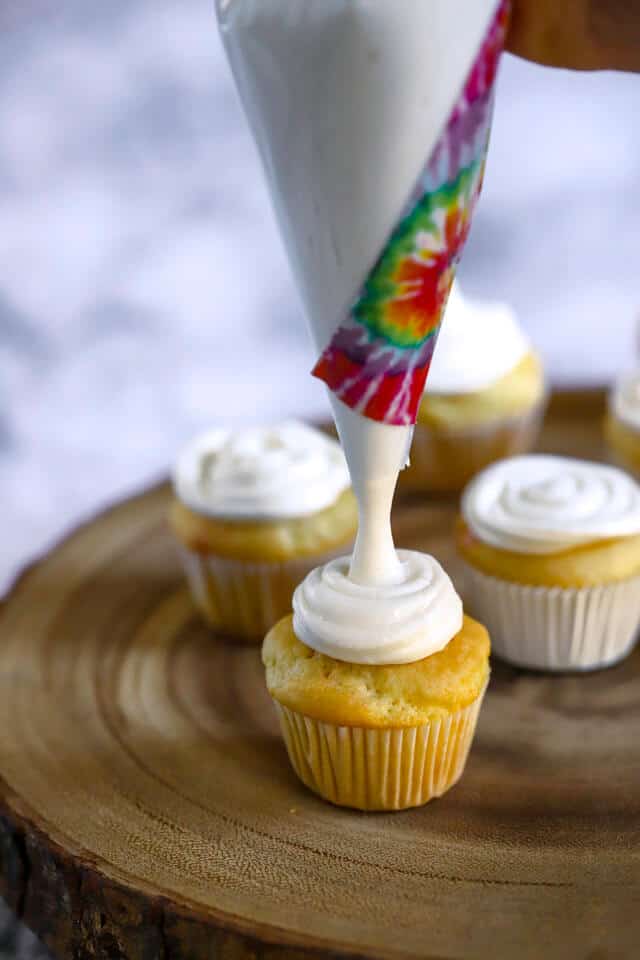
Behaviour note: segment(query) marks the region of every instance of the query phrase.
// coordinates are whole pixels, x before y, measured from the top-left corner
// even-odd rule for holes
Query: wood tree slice
[[[602,673],[565,677],[538,675],[496,664],[466,776],[450,794],[420,810],[392,815],[364,814],[332,808],[305,790],[289,769],[256,648],[227,645],[201,626],[182,581],[165,517],[170,492],[165,484],[110,510],[79,530],[19,579],[0,617],[0,892],[60,958],[304,958],[322,952],[341,956],[593,960],[637,957],[640,928],[640,654]],[[556,400],[542,443],[543,448],[599,457],[602,395],[574,395]],[[454,506],[446,500],[428,503],[415,498],[399,503],[394,518],[399,545],[430,549],[457,575],[450,537]]]

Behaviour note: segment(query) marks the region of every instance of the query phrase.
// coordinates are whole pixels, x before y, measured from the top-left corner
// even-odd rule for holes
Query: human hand
[[[594,70],[607,69],[640,72],[640,0],[513,0],[511,23],[505,49],[519,56],[545,65],[582,70]]]

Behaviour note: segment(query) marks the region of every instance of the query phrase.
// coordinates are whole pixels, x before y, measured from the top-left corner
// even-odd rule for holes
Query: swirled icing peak
[[[640,486],[629,475],[613,467],[575,459],[544,455],[530,455],[503,460],[487,468],[472,481],[463,495],[462,506],[463,517],[471,530],[482,541],[502,549],[531,554],[546,554],[559,552],[596,541],[640,533]]]
[[[405,573],[401,582],[380,586],[360,584],[349,578],[349,557],[342,557],[312,571],[296,590],[293,598],[294,630],[299,639],[313,649],[339,660],[356,663],[377,665],[413,662],[442,650],[462,627],[462,604],[450,579],[435,559],[422,553],[400,550],[397,555]]]
[[[212,430],[196,438],[179,457],[173,476],[174,488],[178,497],[191,508],[200,513],[218,517],[268,519],[305,516],[329,507],[349,485],[349,474],[343,454],[338,443],[320,431],[296,421],[287,421],[279,424],[234,431],[222,428]]]
[[[458,285],[453,285],[426,384],[426,394],[459,394],[475,392],[487,388],[512,371],[531,349],[530,342],[519,324],[511,307],[507,303],[470,300],[463,296]]]
[[[636,370],[621,377],[612,390],[609,399],[610,408],[616,417],[633,429],[640,431],[640,370]]]

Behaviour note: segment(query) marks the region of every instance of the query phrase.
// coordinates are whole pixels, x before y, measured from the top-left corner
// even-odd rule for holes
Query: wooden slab
[[[211,958],[335,956],[595,960],[638,957],[640,925],[640,651],[620,666],[591,676],[551,677],[522,672],[497,664],[464,781],[447,796],[420,810],[396,815],[368,815],[334,809],[304,790],[289,768],[264,683],[257,649],[228,646],[202,628],[185,591],[165,521],[169,490],[163,485],[112,509],[76,532],[18,581],[0,619],[0,892],[60,957]],[[557,397],[542,442],[542,448],[599,457],[602,394]],[[457,573],[449,535],[455,505],[414,499],[398,504],[395,526],[399,545],[430,549]]]

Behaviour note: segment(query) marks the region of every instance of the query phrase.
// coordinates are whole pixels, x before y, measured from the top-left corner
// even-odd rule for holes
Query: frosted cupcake
[[[446,492],[457,492],[480,470],[497,459],[529,450],[537,438],[545,406],[545,383],[541,362],[507,304],[471,302],[463,298],[458,287],[454,284],[436,347],[416,425],[409,468],[402,475],[401,484],[406,489]]]
[[[293,590],[313,567],[347,548],[353,540],[357,525],[357,507],[342,451],[337,441],[302,423],[294,422],[236,432],[217,428],[197,438],[181,454],[173,475],[175,497],[170,510],[170,523],[179,544],[184,567],[197,606],[211,625],[231,636],[257,640],[290,609]]]
[[[281,620],[266,637],[263,648],[267,685],[276,705],[287,750],[295,772],[309,788],[335,804],[366,810],[397,810],[420,805],[450,789],[463,773],[489,675],[489,637],[484,628],[462,614],[462,604],[448,576],[433,558],[418,553],[398,551],[405,577],[401,583],[385,588],[356,584],[349,576],[349,558],[340,558],[310,573],[294,594],[294,615]]]
[[[636,476],[640,476],[640,370],[624,375],[616,384],[609,395],[608,410],[605,422],[605,433],[608,444],[616,461],[623,467],[633,472]]]
[[[467,565],[468,608],[486,622],[492,636],[494,652],[516,665],[545,670],[587,670],[607,666],[625,657],[634,645],[640,620],[640,487],[631,477],[616,468],[560,457],[536,455],[509,459],[491,466],[473,480],[464,494],[457,534],[458,548]]]

